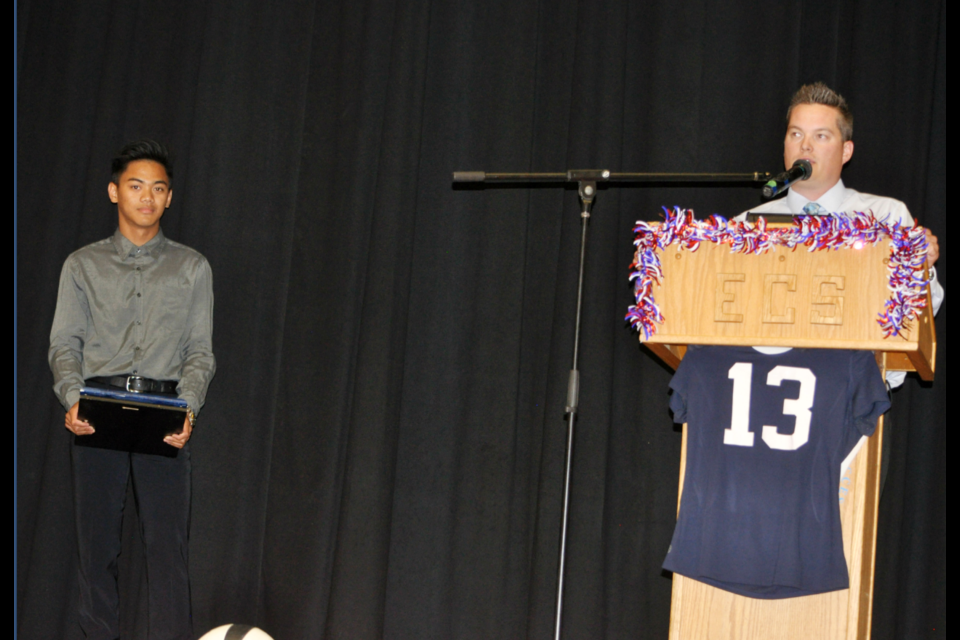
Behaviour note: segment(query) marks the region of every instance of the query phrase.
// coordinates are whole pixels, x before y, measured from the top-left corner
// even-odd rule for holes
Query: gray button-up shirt
[[[48,357],[54,376],[54,390],[66,410],[79,401],[79,391],[85,379],[98,376],[137,375],[153,379],[179,381],[178,394],[197,413],[204,402],[207,388],[216,368],[212,347],[213,299],[211,268],[205,258],[195,250],[165,238],[162,231],[141,247],[137,247],[118,231],[112,237],[81,248],[69,256],[63,265]]]

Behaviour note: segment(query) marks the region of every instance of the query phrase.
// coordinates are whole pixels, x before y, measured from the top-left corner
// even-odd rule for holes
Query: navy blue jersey
[[[671,383],[675,422],[688,424],[688,444],[685,479],[678,524],[663,568],[741,595],[757,598],[781,598],[808,595],[848,588],[849,582],[843,548],[838,495],[842,463],[862,436],[873,435],[878,419],[890,406],[885,386],[872,352],[795,349],[780,355],[766,355],[747,347],[690,347]]]

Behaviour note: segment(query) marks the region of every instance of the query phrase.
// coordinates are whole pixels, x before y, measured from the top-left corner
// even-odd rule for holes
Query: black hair
[[[156,162],[164,166],[169,179],[172,181],[173,175],[173,167],[167,150],[161,143],[148,139],[127,143],[112,161],[112,180],[114,184],[119,184],[120,177],[131,162],[142,160],[148,160]]]

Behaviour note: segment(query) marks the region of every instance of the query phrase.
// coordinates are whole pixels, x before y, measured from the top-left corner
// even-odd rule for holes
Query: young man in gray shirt
[[[65,427],[79,438],[95,433],[94,426],[78,418],[79,390],[86,385],[175,395],[187,402],[189,408],[181,433],[165,437],[166,443],[180,450],[175,458],[77,446],[72,449],[76,522],[79,545],[80,623],[87,639],[114,640],[120,637],[117,562],[121,548],[121,522],[128,481],[132,473],[145,552],[149,595],[150,638],[154,640],[192,640],[188,570],[188,532],[190,505],[190,451],[187,445],[216,366],[212,348],[213,293],[211,268],[205,258],[193,249],[167,239],[160,230],[160,219],[172,200],[172,168],[164,146],[149,140],[126,145],[113,162],[108,194],[118,211],[118,228],[113,236],[82,248],[70,255],[63,266],[48,356],[54,376],[54,390],[66,410]]]

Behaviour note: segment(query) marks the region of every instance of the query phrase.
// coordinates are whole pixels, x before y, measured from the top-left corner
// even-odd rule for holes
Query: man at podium
[[[904,373],[889,374],[885,385],[872,352],[740,346],[743,336],[761,346],[767,334],[773,343],[788,344],[794,327],[746,331],[745,317],[760,324],[760,314],[736,315],[748,306],[729,305],[725,284],[755,282],[759,271],[727,270],[733,259],[718,268],[717,306],[699,300],[700,308],[673,336],[707,336],[701,328],[712,325],[710,339],[737,337],[738,345],[688,347],[671,383],[674,420],[685,423],[683,491],[677,526],[663,567],[675,574],[671,638],[718,636],[833,638],[870,637],[877,514],[877,442],[870,443],[868,464],[859,464],[844,492],[849,499],[839,497],[842,473],[890,405],[888,388],[903,383]],[[744,221],[749,214],[816,215],[871,213],[881,221],[911,225],[914,221],[906,206],[898,200],[858,192],[845,186],[840,173],[853,154],[852,117],[844,99],[821,83],[801,87],[789,105],[783,160],[788,170],[801,159],[809,163],[806,179],[794,182],[784,196],[743,213],[737,220]],[[795,325],[792,314],[774,313],[770,302],[764,324]],[[680,278],[703,277],[692,259],[675,271]],[[929,266],[940,256],[937,239],[927,230]],[[756,600],[801,597],[817,596],[767,608]],[[931,289],[934,311],[941,306],[944,291],[934,277]],[[767,293],[750,295],[753,312]],[[659,345],[671,345],[668,313],[665,335]],[[716,594],[711,585],[736,595]],[[713,247],[721,251],[729,259],[728,247]]]
[[[741,214],[738,219],[745,219],[748,214],[789,214],[828,215],[832,213],[861,213],[872,212],[880,221],[913,224],[913,218],[904,203],[892,198],[863,193],[846,187],[841,178],[843,166],[850,160],[854,152],[853,131],[853,116],[845,99],[821,82],[802,86],[793,97],[787,115],[787,129],[784,141],[784,164],[789,170],[797,160],[808,160],[813,170],[809,178],[792,183],[785,197],[772,200]],[[943,301],[944,291],[933,270],[931,292],[934,314],[938,311]],[[928,262],[932,269],[939,256],[938,239],[927,229]],[[906,374],[902,372],[890,372],[887,379],[892,388],[902,384]]]

